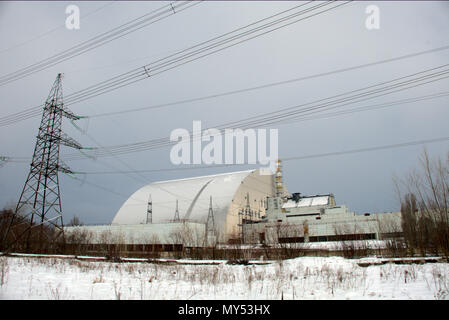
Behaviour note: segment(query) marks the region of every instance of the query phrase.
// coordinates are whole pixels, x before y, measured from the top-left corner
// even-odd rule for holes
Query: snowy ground
[[[281,262],[275,260],[269,264],[251,265],[228,265],[223,260],[220,264],[200,265],[187,264],[117,263],[102,261],[82,261],[74,259],[23,257],[0,257],[0,299],[61,299],[65,300],[98,299],[173,299],[177,300],[222,299],[255,299],[402,299],[449,299],[449,263],[409,264],[405,265],[389,264],[361,267],[357,264],[360,260],[350,260],[339,257],[303,257]]]

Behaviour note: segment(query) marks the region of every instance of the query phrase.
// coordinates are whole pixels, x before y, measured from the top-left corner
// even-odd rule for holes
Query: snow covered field
[[[223,261],[219,264],[201,265],[185,264],[117,263],[102,261],[82,261],[74,259],[23,257],[0,257],[0,299],[50,299],[72,300],[91,299],[174,299],[178,300],[221,299],[255,299],[402,299],[449,299],[449,263],[409,264],[405,265],[389,264],[361,267],[357,264],[361,260],[350,260],[339,257],[305,257],[256,265],[228,265]]]

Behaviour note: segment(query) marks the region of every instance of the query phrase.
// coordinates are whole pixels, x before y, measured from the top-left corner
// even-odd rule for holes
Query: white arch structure
[[[176,201],[178,201],[179,218],[183,220],[206,223],[210,202],[210,196],[212,198],[214,217],[218,235],[221,241],[226,241],[231,238],[237,238],[239,234],[239,209],[247,205],[247,193],[249,197],[249,205],[254,210],[264,214],[264,202],[267,196],[273,196],[275,192],[274,180],[272,175],[260,174],[259,169],[204,176],[152,183],[137,190],[121,207],[112,221],[112,225],[145,224],[147,216],[147,204],[150,194],[152,201],[152,223],[159,223],[167,222],[175,218]]]

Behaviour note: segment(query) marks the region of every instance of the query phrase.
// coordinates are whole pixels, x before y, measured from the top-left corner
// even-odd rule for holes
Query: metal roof
[[[216,224],[225,224],[226,214],[236,192],[246,177],[257,170],[243,171],[181,179],[157,182],[144,186],[131,195],[118,211],[112,222],[113,225],[134,224],[146,223],[148,201],[151,194],[152,202],[152,223],[158,223],[165,222],[174,218],[176,207],[176,201],[178,201],[179,218],[183,219],[188,218],[190,221],[205,222],[208,214],[210,197],[212,196],[213,209]]]
[[[295,208],[315,206],[322,206],[327,205],[330,203],[330,199],[331,195],[318,195],[320,196],[315,196],[301,197],[297,202],[292,199],[290,199],[286,202],[283,204],[282,208]]]

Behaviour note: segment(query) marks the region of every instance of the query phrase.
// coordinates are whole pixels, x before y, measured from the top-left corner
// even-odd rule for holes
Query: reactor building
[[[186,246],[201,246],[213,243],[241,243],[242,223],[261,221],[264,216],[268,198],[276,195],[276,184],[272,174],[261,174],[261,170],[251,170],[204,176],[151,183],[139,189],[126,200],[116,214],[110,225],[65,227],[67,233],[72,233],[76,231],[89,233],[89,241],[99,244],[105,241],[138,245],[152,243],[169,244],[181,242]],[[242,216],[242,208],[249,209],[252,215]],[[283,190],[283,195],[288,196],[287,190]]]
[[[357,214],[350,211],[346,205],[338,205],[333,194],[304,196],[299,193],[289,193],[283,183],[281,163],[278,159],[277,171],[273,174],[268,174],[257,169],[151,183],[134,192],[123,204],[116,214],[110,225],[94,226],[78,226],[66,227],[66,234],[83,233],[91,245],[114,244],[126,245],[144,252],[148,247],[153,251],[156,245],[161,250],[177,251],[187,247],[205,247],[220,244],[247,244],[270,245],[278,243],[300,243],[330,241],[384,239],[401,236],[401,212],[385,213],[371,213]]]

